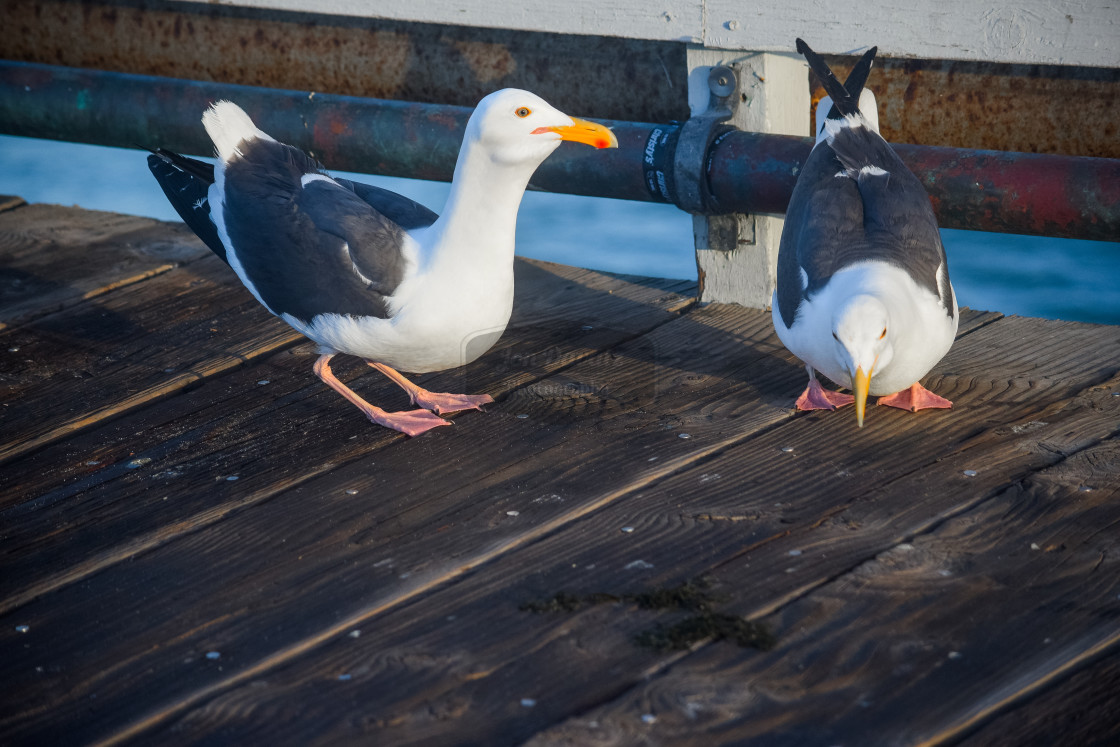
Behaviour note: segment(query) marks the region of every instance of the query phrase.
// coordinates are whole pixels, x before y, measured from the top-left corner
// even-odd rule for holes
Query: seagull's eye
[[[887,329],[885,327],[882,331],[881,335],[879,337],[880,340],[885,338],[885,337],[887,333]]]
[[[835,340],[839,341],[838,334],[837,336],[836,332],[833,332],[832,335],[833,336]]]
[[[515,112],[518,117],[523,118],[527,117],[531,114],[531,110],[526,107],[520,107]]]

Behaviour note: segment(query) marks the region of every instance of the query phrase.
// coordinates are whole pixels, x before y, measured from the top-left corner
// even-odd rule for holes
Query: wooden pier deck
[[[5,200],[0,215],[0,431],[0,679],[0,742],[7,744],[135,744],[930,745],[1117,744],[1120,725],[1120,328],[965,312],[957,343],[925,383],[957,404],[951,411],[914,414],[873,407],[860,431],[851,412],[797,414],[790,405],[805,383],[803,370],[775,337],[768,312],[693,302],[693,286],[518,260],[516,319],[495,349],[465,369],[419,378],[427,388],[492,393],[497,403],[413,440],[371,425],[311,374],[311,346],[260,307],[184,227],[138,218]],[[407,404],[396,386],[354,360],[335,369],[370,400],[396,409]]]

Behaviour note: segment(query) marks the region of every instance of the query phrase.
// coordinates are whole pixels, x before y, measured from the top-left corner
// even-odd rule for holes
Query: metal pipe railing
[[[449,181],[470,108],[370,99],[0,61],[0,133],[128,147],[160,146],[192,154],[207,154],[212,148],[200,124],[201,113],[212,101],[225,98],[240,104],[266,132],[309,152],[332,169]],[[942,227],[1120,241],[1120,160],[896,144],[896,151],[926,186]],[[531,186],[550,191],[644,201],[678,202],[670,174],[679,124],[609,122],[619,139],[619,150],[593,152],[588,149],[562,147],[538,169]],[[811,149],[811,139],[727,129],[715,138],[708,153],[695,167],[703,171],[715,211],[784,213],[799,170]]]

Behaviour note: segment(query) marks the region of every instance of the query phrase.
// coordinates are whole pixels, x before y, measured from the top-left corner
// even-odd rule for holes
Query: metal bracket
[[[709,152],[712,142],[722,133],[732,127],[723,123],[734,116],[740,101],[737,71],[733,66],[713,66],[709,71],[708,84],[710,94],[708,108],[703,112],[693,116],[682,125],[676,145],[673,167],[677,206],[691,213],[707,214],[716,211],[716,205],[709,188],[707,176]]]

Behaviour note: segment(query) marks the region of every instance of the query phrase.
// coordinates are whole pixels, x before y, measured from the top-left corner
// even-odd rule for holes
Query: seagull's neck
[[[465,143],[457,161],[450,193],[441,216],[429,229],[430,262],[458,265],[464,262],[480,267],[499,263],[512,265],[517,213],[524,192],[537,163],[506,164],[494,161],[484,149],[474,144]]]

